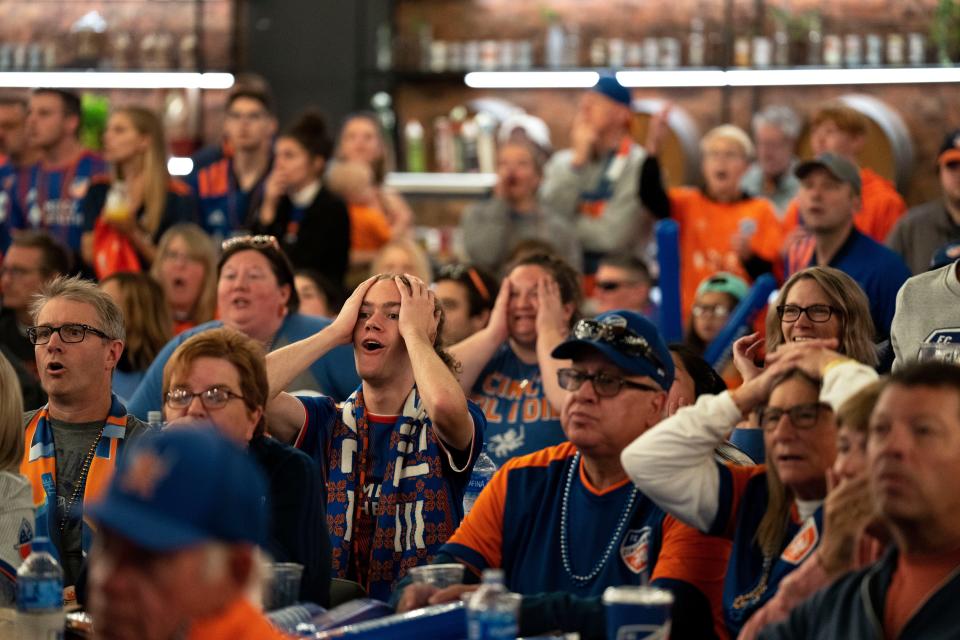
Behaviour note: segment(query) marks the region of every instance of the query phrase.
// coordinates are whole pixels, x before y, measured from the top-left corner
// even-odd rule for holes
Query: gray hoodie
[[[20,547],[33,539],[35,521],[31,485],[26,478],[17,473],[0,471],[0,607],[12,607],[15,603],[15,583],[13,579],[22,561]]]

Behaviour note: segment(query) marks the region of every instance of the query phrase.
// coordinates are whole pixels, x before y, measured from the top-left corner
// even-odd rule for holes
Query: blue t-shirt
[[[543,391],[540,372],[538,364],[526,364],[517,357],[507,342],[499,348],[480,374],[472,390],[471,397],[483,410],[487,420],[487,442],[486,451],[498,467],[511,458],[558,444],[566,440],[559,420],[560,416],[552,407]]]
[[[895,311],[897,294],[902,285],[912,274],[903,260],[898,254],[852,227],[851,234],[828,265],[846,273],[858,283],[866,295],[877,335],[875,341],[880,342],[889,338],[890,330]],[[816,266],[816,257],[815,253],[807,266]]]
[[[46,169],[41,163],[34,164],[25,174],[14,179],[13,191],[14,195],[11,217],[11,228],[45,231],[76,253],[80,252],[82,235],[89,226],[80,205],[93,179],[106,174],[106,166],[101,157],[89,151],[83,151],[76,161],[66,166]]]
[[[291,383],[288,390],[324,393],[339,401],[347,398],[359,384],[359,378],[356,372],[353,351],[351,345],[342,345],[333,349],[315,362]],[[175,349],[188,338],[203,331],[224,326],[222,321],[214,320],[180,333],[165,345],[147,371],[141,383],[127,405],[128,412],[145,421],[148,412],[162,410],[162,385],[163,369]],[[273,351],[313,335],[326,327],[332,322],[328,319],[292,313],[286,316],[269,350]]]
[[[194,156],[194,170],[187,176],[186,181],[198,198],[200,224],[218,243],[232,235],[247,224],[251,206],[261,199],[267,171],[250,191],[243,191],[237,183],[232,160],[232,155],[226,152],[223,146],[205,148]]]
[[[802,524],[793,512],[789,516],[783,540],[775,557],[766,558],[756,539],[757,532],[768,505],[768,492],[765,466],[737,467],[717,463],[720,479],[718,512],[708,534],[724,536],[734,540],[724,584],[723,597],[724,616],[731,637],[735,637],[745,622],[777,592],[780,581],[794,570],[816,550],[822,534],[822,507],[817,509],[812,517]]]

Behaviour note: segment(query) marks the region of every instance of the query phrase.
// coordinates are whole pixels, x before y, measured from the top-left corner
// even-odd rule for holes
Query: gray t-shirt
[[[58,530],[66,515],[66,509],[80,479],[82,469],[92,446],[104,424],[102,421],[86,423],[69,423],[50,418],[50,423],[54,436],[57,500],[57,510],[53,525]],[[72,507],[60,538],[59,550],[65,585],[75,585],[83,561],[82,540],[83,487]],[[150,431],[151,427],[141,422],[132,415],[128,415],[125,439],[128,444]],[[36,412],[32,411],[24,414],[24,425],[28,424]]]
[[[896,310],[891,329],[891,343],[895,353],[894,372],[917,357],[922,343],[960,343],[960,269],[960,261],[935,270],[917,275],[907,280],[897,294]]]

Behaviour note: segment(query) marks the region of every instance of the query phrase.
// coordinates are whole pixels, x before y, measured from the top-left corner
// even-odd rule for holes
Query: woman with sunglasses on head
[[[302,115],[279,136],[275,144],[273,167],[265,183],[263,202],[248,225],[253,234],[270,234],[276,236],[295,267],[313,269],[327,277],[338,286],[342,288],[347,269],[350,244],[350,221],[346,204],[329,190],[322,180],[334,143],[328,133],[325,119],[317,112],[308,111]]]
[[[445,320],[442,338],[444,344],[449,345],[459,343],[483,328],[487,325],[498,291],[497,282],[486,272],[467,263],[445,265],[439,268],[432,287],[444,309]]]
[[[776,593],[780,581],[815,551],[822,531],[822,506],[826,491],[826,473],[836,458],[836,407],[878,377],[873,368],[836,352],[837,339],[813,339],[796,344],[787,344],[769,356],[763,372],[735,390],[700,397],[694,405],[681,410],[635,440],[622,454],[622,463],[636,485],[668,513],[704,532],[731,538],[733,548],[725,580],[723,604],[728,630],[735,636],[750,616]],[[716,462],[713,452],[737,423],[756,410],[769,462],[749,468]]]
[[[128,405],[129,410],[136,416],[146,416],[149,411],[160,411],[162,404],[161,385],[163,368],[173,351],[188,338],[198,333],[223,326],[239,331],[261,343],[270,352],[316,333],[330,324],[329,319],[301,315],[292,266],[274,236],[246,236],[225,240],[217,269],[217,307],[219,319],[199,325],[176,336],[160,351]],[[329,394],[339,401],[347,397],[358,382],[351,351],[345,347],[334,349],[314,363],[291,383],[291,389]]]

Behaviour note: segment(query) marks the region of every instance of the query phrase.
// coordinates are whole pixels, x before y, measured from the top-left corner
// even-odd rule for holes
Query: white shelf
[[[392,172],[387,174],[385,184],[403,194],[408,195],[484,196],[495,186],[497,177],[495,173],[420,173]]]
[[[234,83],[234,74],[217,72],[112,72],[90,71],[44,71],[40,72],[0,72],[0,88],[51,88],[74,89],[230,89]]]
[[[960,66],[924,66],[920,67],[832,68],[706,69],[647,69],[625,70],[616,73],[616,77],[624,86],[634,88],[677,88],[781,86],[842,85],[954,83],[960,82]],[[589,88],[596,84],[600,76],[599,72],[592,70],[573,70],[569,71],[484,71],[466,73],[464,83],[470,88],[500,89],[575,88]]]

